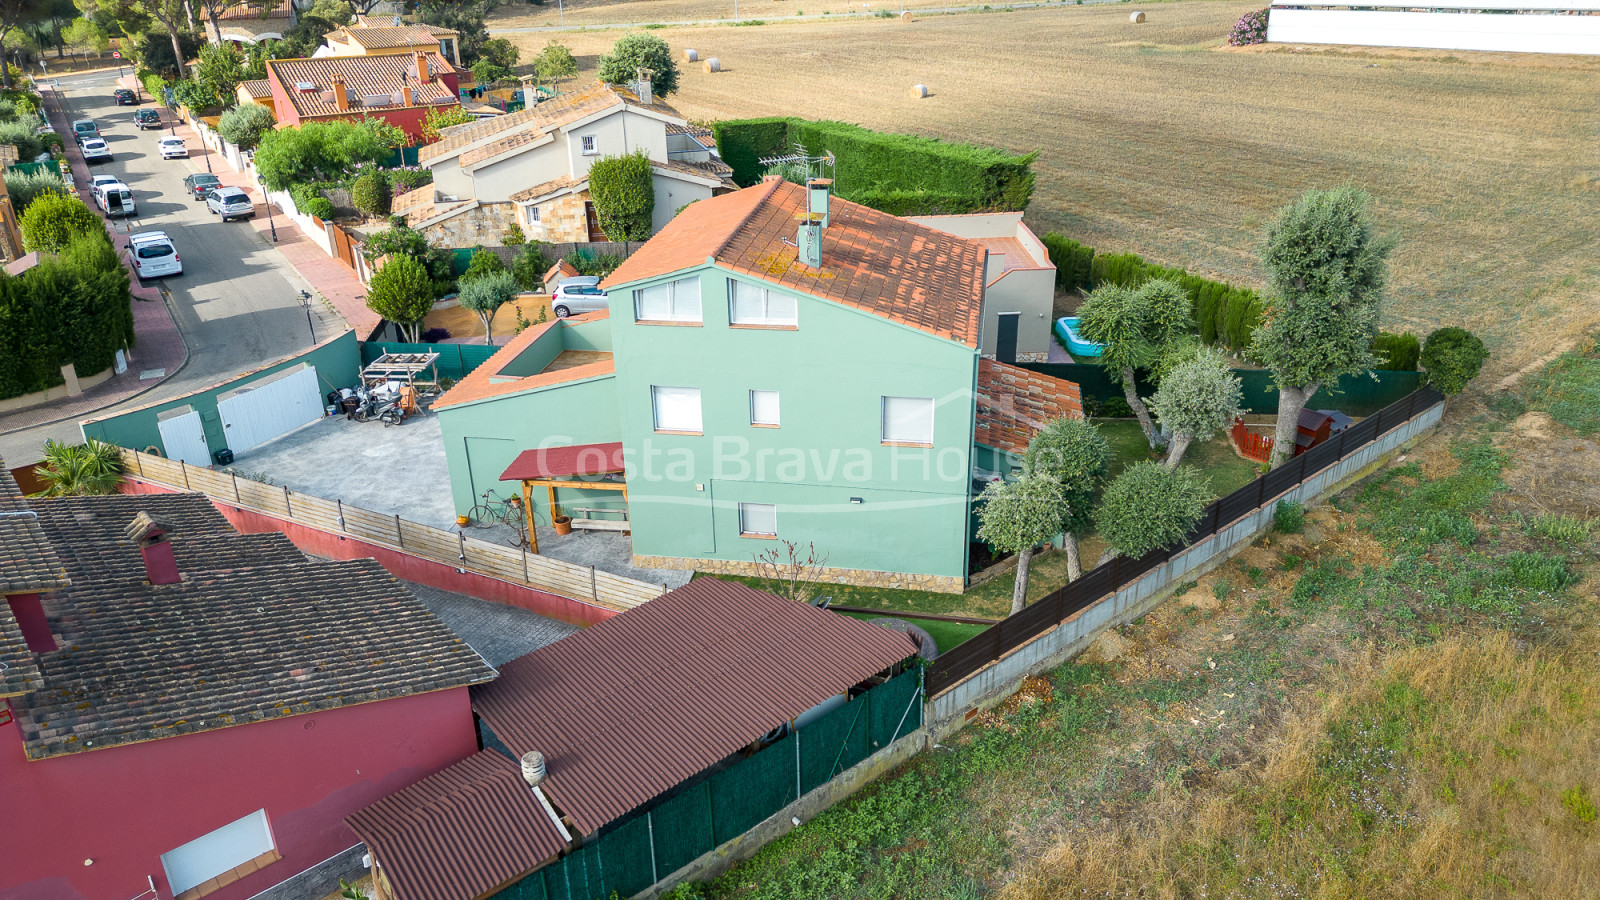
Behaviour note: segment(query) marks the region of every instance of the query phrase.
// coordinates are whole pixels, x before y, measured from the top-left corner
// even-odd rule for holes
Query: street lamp
[[[312,294],[303,289],[299,291],[299,301],[306,313],[312,344],[316,344],[315,331],[311,311]]]
[[[269,226],[271,234],[271,238],[273,242],[278,242],[278,237],[273,216],[273,203],[270,198],[270,195],[265,186],[262,185],[263,196],[269,217]]]

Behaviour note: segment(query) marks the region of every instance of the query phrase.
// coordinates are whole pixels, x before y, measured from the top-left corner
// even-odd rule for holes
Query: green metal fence
[[[478,344],[420,344],[385,342],[362,342],[361,347],[362,366],[370,364],[384,353],[439,353],[438,373],[441,377],[459,380],[491,357],[501,347]]]
[[[627,818],[600,830],[597,838],[495,894],[493,900],[604,900],[613,894],[630,897],[761,822],[790,803],[922,725],[921,669],[912,669],[854,698],[748,757],[684,785]]]
[[[1366,416],[1403,398],[1419,388],[1421,380],[1420,372],[1375,370],[1367,373],[1345,376],[1319,391],[1306,406],[1312,409],[1335,409],[1357,416]],[[1077,363],[1022,363],[1021,368],[1078,383],[1084,399],[1102,402],[1108,399],[1122,399],[1124,395],[1120,384],[1112,380],[1102,365]],[[1277,412],[1278,394],[1269,371],[1257,369],[1234,369],[1234,374],[1242,380],[1243,406],[1250,413],[1271,414]],[[1144,379],[1141,372],[1137,386],[1139,397],[1149,397],[1157,387]]]

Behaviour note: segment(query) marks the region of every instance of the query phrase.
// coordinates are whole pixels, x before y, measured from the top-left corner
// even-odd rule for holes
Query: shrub
[[[376,165],[390,159],[395,148],[405,145],[406,136],[401,130],[379,119],[363,119],[355,122],[345,121],[312,122],[296,127],[269,131],[263,134],[254,160],[262,182],[272,190],[287,190],[295,184],[336,179],[362,164]]]
[[[1051,262],[1057,267],[1056,282],[1058,288],[1067,291],[1086,291],[1092,288],[1091,273],[1094,250],[1056,232],[1048,232],[1040,240],[1045,246]]]
[[[421,262],[405,254],[391,255],[369,282],[367,305],[386,320],[392,321],[411,333],[412,339],[416,339],[417,324],[431,309],[436,298],[435,287],[427,269]]]
[[[223,114],[218,123],[218,133],[226,141],[242,150],[252,150],[258,146],[262,135],[274,127],[275,121],[272,111],[256,103],[246,103],[234,107]]]
[[[1234,25],[1227,38],[1227,43],[1232,46],[1245,46],[1267,42],[1267,28],[1270,9],[1265,8],[1244,14]]]
[[[480,247],[473,254],[466,270],[458,279],[462,285],[490,274],[502,273],[506,271],[506,267],[497,253]]]
[[[392,168],[385,170],[392,184],[398,186],[402,186],[408,190],[433,183],[433,172],[428,169]]]
[[[11,144],[17,147],[19,161],[30,162],[43,151],[42,142],[35,133],[35,125],[29,122],[20,120],[0,123],[0,144]]]
[[[586,255],[580,251],[574,251],[564,258],[571,265],[582,275],[588,276],[605,277],[621,265],[624,258],[618,255],[606,254],[598,254],[592,257]]]
[[[104,233],[103,221],[77,197],[69,197],[64,194],[46,193],[35,198],[19,221],[24,248],[30,251],[58,253],[65,249],[72,240],[85,234]]]
[[[15,211],[20,216],[37,197],[47,192],[66,195],[67,191],[62,176],[51,170],[29,173],[12,170],[5,173],[4,180]]]
[[[335,214],[335,208],[330,200],[321,196],[309,198],[301,210],[306,214],[325,221],[333,219]]]
[[[1303,531],[1305,518],[1304,507],[1299,503],[1291,501],[1280,501],[1276,506],[1273,525],[1275,531],[1284,534],[1298,534]]]
[[[655,199],[650,158],[642,150],[624,156],[604,158],[594,163],[589,170],[589,189],[601,228],[611,241],[644,241],[650,238]]]
[[[1427,337],[1418,360],[1425,371],[1428,383],[1446,395],[1459,394],[1478,373],[1489,354],[1480,339],[1464,329],[1451,326],[1437,329]]]
[[[168,81],[157,74],[152,72],[147,72],[142,75],[142,83],[147,93],[158,103],[164,102],[165,90],[169,85]]]
[[[616,85],[629,84],[636,79],[638,68],[651,70],[652,93],[658,97],[665,97],[678,91],[679,72],[670,48],[662,38],[645,32],[634,32],[625,35],[615,43],[611,52],[601,57],[598,77],[601,82]]]
[[[356,178],[350,189],[352,204],[359,210],[371,217],[379,217],[388,215],[392,198],[392,191],[388,177],[384,171],[374,169]]]
[[[513,276],[522,289],[528,291],[541,291],[543,287],[543,277],[551,265],[541,250],[541,244],[537,241],[524,244],[513,263],[511,269]]]
[[[128,276],[104,231],[98,229],[72,237],[56,256],[45,256],[38,265],[17,277],[0,275],[0,400],[62,384],[61,366],[72,362],[83,376],[102,371],[111,365],[117,350],[131,347],[134,338]]]
[[[1095,518],[1097,530],[1119,554],[1132,558],[1139,558],[1154,550],[1180,543],[1199,520],[1211,497],[1208,483],[1190,467],[1167,468],[1159,463],[1146,460],[1129,466],[1107,486]]]
[[[1421,343],[1415,335],[1408,332],[1399,334],[1387,332],[1379,332],[1374,338],[1372,344],[1372,352],[1375,358],[1375,367],[1379,369],[1401,371],[1416,371],[1420,356]]]
[[[526,243],[526,236],[521,227],[518,223],[513,222],[502,234],[502,245],[507,247],[520,246]]]
[[[440,140],[444,129],[477,121],[476,117],[458,105],[439,109],[430,109],[427,113],[421,131],[424,143],[433,143]]]

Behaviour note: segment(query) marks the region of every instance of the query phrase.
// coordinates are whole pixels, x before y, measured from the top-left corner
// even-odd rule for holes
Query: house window
[[[730,279],[730,322],[735,325],[774,326],[794,327],[797,323],[797,303],[794,297],[755,285]]]
[[[776,427],[780,425],[779,402],[779,392],[770,390],[751,390],[749,394],[750,398],[750,415],[751,425],[760,426]]]
[[[773,537],[777,535],[777,513],[776,506],[772,504],[746,503],[738,503],[740,533],[744,536]]]
[[[913,398],[884,396],[882,400],[882,442],[888,444],[904,444],[931,445],[933,441],[933,423],[934,401],[930,398]]]
[[[538,206],[530,206],[525,207],[525,220],[527,225],[538,225],[541,221],[541,212]]]
[[[586,156],[598,154],[596,136],[592,135],[585,135],[581,137],[582,154]]]
[[[651,389],[655,430],[661,432],[702,433],[701,397],[699,388],[654,386]]]
[[[657,285],[635,291],[636,320],[698,323],[702,321],[699,277],[695,276]]]
[[[161,859],[171,890],[177,899],[190,900],[232,883],[262,865],[277,861],[279,856],[274,845],[264,808],[187,843],[162,855]],[[256,865],[243,872],[237,871],[253,861]]]

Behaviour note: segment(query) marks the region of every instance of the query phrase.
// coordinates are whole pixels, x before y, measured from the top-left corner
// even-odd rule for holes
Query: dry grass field
[[[1040,152],[1029,222],[1038,230],[1055,229],[1104,250],[1134,250],[1160,262],[1254,286],[1262,282],[1253,250],[1272,211],[1307,187],[1357,183],[1377,197],[1379,221],[1399,237],[1386,327],[1425,331],[1446,322],[1480,331],[1496,353],[1488,371],[1501,374],[1520,368],[1600,322],[1593,221],[1600,190],[1599,94],[1592,90],[1600,60],[1352,50],[1223,49],[1225,31],[1253,3],[1187,2],[1152,6],[1147,24],[1130,25],[1126,5],[928,16],[911,23],[880,19],[658,29],[676,51],[688,47],[719,57],[728,71],[713,76],[687,66],[674,106],[696,119],[782,114],[849,120],[870,127]],[[620,31],[562,32],[588,77]],[[662,1],[604,4],[595,15],[609,21],[651,19]],[[558,35],[509,34],[530,51]],[[913,101],[909,86],[927,83],[933,96]]]

